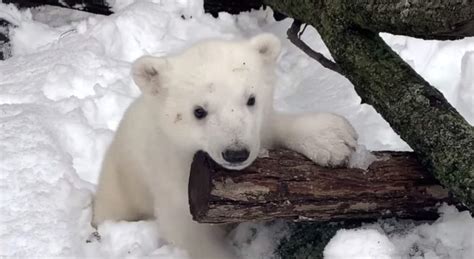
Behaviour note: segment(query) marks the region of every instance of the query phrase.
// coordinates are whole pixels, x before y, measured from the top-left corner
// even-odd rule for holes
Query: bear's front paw
[[[353,127],[345,118],[331,114],[318,114],[317,116],[306,118],[303,127],[298,143],[293,143],[297,145],[294,149],[303,154],[316,163],[323,166],[338,166],[347,164],[352,153],[354,152],[357,145],[357,134]]]

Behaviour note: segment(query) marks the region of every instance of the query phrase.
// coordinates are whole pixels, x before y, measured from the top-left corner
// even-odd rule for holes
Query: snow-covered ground
[[[344,78],[323,68],[285,40],[285,32],[291,23],[289,19],[279,22],[274,21],[270,10],[245,13],[235,16],[223,13],[216,19],[202,12],[202,2],[189,0],[163,0],[147,1],[117,0],[114,6],[115,14],[107,17],[56,8],[20,11],[10,5],[0,4],[0,17],[4,17],[19,26],[12,31],[13,57],[0,63],[0,256],[32,257],[45,256],[101,256],[105,258],[149,256],[156,258],[185,258],[185,251],[167,244],[153,222],[109,222],[100,226],[101,241],[90,234],[94,231],[89,223],[91,196],[94,191],[102,156],[126,107],[140,93],[129,77],[130,62],[144,54],[165,55],[182,49],[199,40],[212,37],[231,39],[250,36],[262,32],[273,32],[283,40],[283,52],[280,58],[275,104],[278,109],[292,112],[305,111],[330,111],[344,115],[354,124],[360,135],[360,142],[371,150],[410,150],[371,106],[362,103],[350,83]],[[474,258],[474,219],[469,214],[444,205],[440,210],[440,218],[435,222],[422,224],[410,221],[384,220],[356,230],[340,230],[325,249],[325,258]],[[400,36],[384,35],[385,40],[426,79],[442,91],[447,98],[470,123],[474,124],[474,38],[450,42],[424,41]],[[270,224],[246,223],[234,230],[231,239],[237,251],[246,258],[268,258],[286,232],[286,225],[281,222]],[[315,49],[329,55],[316,32],[308,28],[303,38]]]

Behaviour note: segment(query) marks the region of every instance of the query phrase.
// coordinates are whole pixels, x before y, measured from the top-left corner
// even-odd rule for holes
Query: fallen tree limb
[[[474,3],[471,1],[449,0],[439,1],[417,1],[395,0],[361,1],[344,0],[342,4],[353,18],[356,23],[364,28],[376,31],[422,38],[427,39],[457,39],[465,37],[474,36]]]
[[[393,12],[382,12],[385,1],[374,2],[375,9],[370,6],[372,2],[314,0],[308,1],[297,0],[287,1],[264,0],[264,2],[273,8],[304,23],[310,24],[318,31],[343,75],[352,82],[356,91],[364,103],[372,105],[401,137],[413,149],[422,165],[463,202],[470,210],[474,210],[474,129],[448,102],[441,93],[427,82],[397,55],[379,36],[378,31],[398,32],[402,34],[428,39],[441,39],[462,37],[472,35],[473,31],[467,29],[454,30],[450,33],[445,32],[446,28],[462,28],[455,25],[460,24],[468,25],[474,18],[473,1],[448,1],[444,2],[418,1],[416,5],[403,6],[403,12],[416,13],[418,18],[409,18],[401,24],[391,21]],[[380,22],[367,23],[363,22],[368,15]],[[423,7],[427,10],[440,10],[436,13],[431,12],[423,13]],[[463,8],[462,15],[458,15],[459,8]],[[398,6],[386,5],[397,10]],[[393,3],[398,4],[403,1],[394,0]],[[395,22],[400,17],[394,17]]]
[[[286,219],[293,220],[313,220],[317,221],[374,219],[382,217],[393,217],[419,219],[437,219],[437,204],[442,202],[455,203],[446,189],[440,186],[436,180],[420,166],[412,153],[400,152],[380,152],[375,155],[379,158],[367,170],[344,168],[326,168],[316,165],[302,155],[286,150],[269,151],[269,157],[259,158],[249,167],[240,171],[227,170],[218,165],[202,152],[196,154],[191,169],[189,184],[189,197],[191,213],[196,221],[204,223],[219,223],[242,222],[252,220]]]

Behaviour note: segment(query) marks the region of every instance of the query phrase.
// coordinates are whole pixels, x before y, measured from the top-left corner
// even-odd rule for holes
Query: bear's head
[[[260,149],[262,127],[272,108],[274,72],[276,60],[280,52],[280,41],[272,34],[261,34],[248,40],[238,41],[212,40],[200,43],[175,56],[161,57],[144,56],[135,61],[132,69],[133,79],[142,91],[144,100],[153,117],[157,130],[181,150],[193,152],[200,150],[207,152],[216,162],[227,168],[236,169],[244,168],[254,161]]]

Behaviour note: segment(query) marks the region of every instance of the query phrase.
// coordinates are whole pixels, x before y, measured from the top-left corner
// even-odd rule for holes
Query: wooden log
[[[326,168],[317,165],[303,156],[292,151],[284,150],[269,151],[269,157],[259,158],[249,167],[240,171],[225,170],[202,152],[197,153],[192,164],[188,188],[190,208],[194,220],[203,223],[229,223],[256,220],[284,219],[297,221],[364,220],[391,217],[419,219],[434,219],[438,217],[437,205],[443,202],[456,204],[449,193],[428,173],[421,167],[411,152],[375,152],[377,159],[367,170],[351,168]]]

